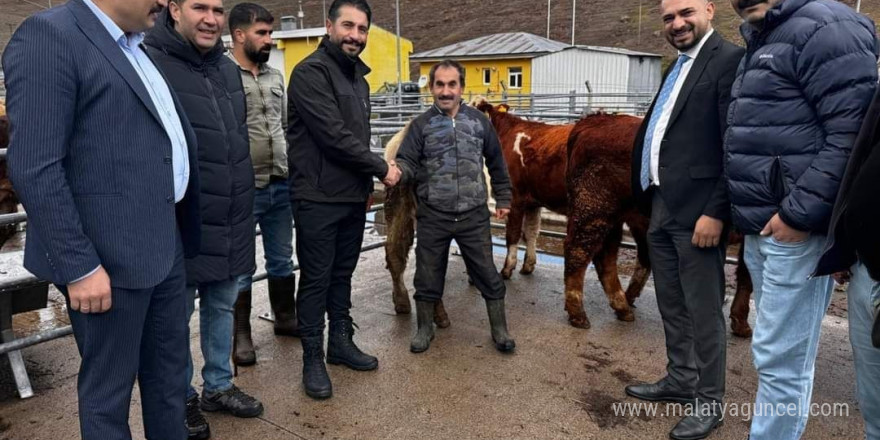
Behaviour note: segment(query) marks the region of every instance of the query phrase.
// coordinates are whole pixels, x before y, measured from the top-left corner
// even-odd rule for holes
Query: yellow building
[[[445,59],[453,59],[462,63],[466,70],[464,96],[474,95],[496,96],[506,91],[509,95],[528,94],[532,92],[532,59],[544,55],[557,52],[570,46],[566,44],[523,32],[494,34],[414,54],[410,57],[410,61],[420,63],[420,75],[426,79],[432,66]]]
[[[361,55],[362,60],[373,70],[366,78],[370,86],[371,92],[375,92],[386,83],[397,85],[398,79],[397,54],[397,43],[396,34],[374,25],[370,29],[367,47]],[[325,28],[310,28],[306,29],[286,30],[274,31],[273,36],[275,44],[268,64],[282,71],[286,82],[295,66],[316,49],[326,32]],[[404,38],[400,38],[402,83],[408,81],[410,68],[409,57],[413,50],[413,42]],[[228,42],[229,36],[223,38]]]

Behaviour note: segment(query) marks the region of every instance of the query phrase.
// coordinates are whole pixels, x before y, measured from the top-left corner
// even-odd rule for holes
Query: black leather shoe
[[[214,393],[204,392],[201,401],[201,409],[208,412],[226,411],[236,417],[243,418],[249,418],[256,417],[262,414],[263,410],[263,405],[255,398],[245,393],[234,385],[228,390]]]
[[[723,424],[723,414],[706,414],[704,415],[694,415],[683,418],[670,432],[669,437],[674,440],[697,440],[707,438],[712,432]]]
[[[694,392],[681,390],[669,385],[667,381],[664,379],[656,383],[652,384],[647,384],[629,385],[624,389],[627,395],[643,400],[650,401],[657,401],[672,402],[686,404],[692,404],[694,401]]]
[[[327,363],[335,365],[340,364],[344,365],[354,370],[363,371],[375,370],[378,366],[378,360],[376,357],[363,353],[353,341],[353,336],[354,332],[353,321],[343,319],[330,322],[329,337],[327,353]]]
[[[205,440],[209,439],[211,435],[209,426],[200,409],[198,396],[193,396],[188,398],[186,404],[186,425],[188,432],[188,440]]]
[[[303,376],[302,381],[306,394],[313,399],[326,399],[332,397],[332,385],[324,363],[323,335],[319,336],[303,337],[301,339],[303,350]]]

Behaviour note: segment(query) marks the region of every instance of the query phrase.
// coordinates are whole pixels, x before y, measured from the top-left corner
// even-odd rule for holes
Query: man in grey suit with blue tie
[[[135,379],[139,380],[146,439],[179,440],[186,438],[184,404],[187,385],[185,375],[188,335],[183,257],[196,255],[199,249],[198,172],[194,135],[173,92],[141,46],[144,31],[152,26],[167,0],[71,0],[63,5],[27,18],[11,39],[3,56],[12,138],[8,153],[10,176],[29,217],[24,266],[37,276],[55,283],[68,299],[69,314],[82,360],[78,381],[80,427],[82,439],[131,439],[128,423],[131,394]]]

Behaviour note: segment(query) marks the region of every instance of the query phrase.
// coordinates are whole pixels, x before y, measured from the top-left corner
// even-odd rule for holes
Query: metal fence
[[[575,121],[589,114],[601,112],[628,114],[643,117],[650,105],[653,95],[645,93],[638,94],[620,93],[579,93],[572,91],[566,94],[527,94],[506,92],[482,95],[491,105],[505,104],[511,107],[509,111],[524,119],[552,123],[565,123]],[[408,94],[382,93],[371,95],[370,100],[372,107],[371,131],[374,136],[384,136],[396,134],[407,122],[428,109],[433,103],[433,97],[429,94]],[[477,95],[469,93],[462,98],[470,103]]]

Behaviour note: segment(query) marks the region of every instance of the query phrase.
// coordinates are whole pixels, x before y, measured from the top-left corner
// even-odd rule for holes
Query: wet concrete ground
[[[361,330],[355,336],[363,348],[381,359],[377,372],[356,372],[337,366],[328,366],[334,387],[334,398],[317,402],[305,396],[301,386],[301,351],[298,339],[274,337],[270,323],[255,317],[269,309],[265,281],[255,284],[254,338],[257,345],[258,365],[240,369],[236,384],[261,399],[267,410],[260,418],[245,420],[225,415],[207,414],[215,439],[631,439],[663,439],[679,419],[663,416],[663,405],[656,416],[615,416],[611,406],[617,402],[638,402],[624,395],[623,386],[633,381],[655,381],[665,373],[665,357],[662,326],[650,282],[637,304],[635,323],[617,322],[591,269],[587,275],[586,305],[593,327],[585,331],[569,327],[563,308],[562,266],[553,258],[543,258],[534,276],[515,275],[508,285],[508,321],[518,347],[514,356],[501,355],[492,347],[484,303],[477,291],[466,283],[462,258],[451,255],[445,299],[453,326],[438,331],[430,350],[420,356],[409,353],[408,346],[415,323],[415,316],[395,316],[390,297],[391,285],[384,261],[383,249],[363,253],[354,281],[353,315]],[[23,401],[16,398],[5,356],[0,362],[0,440],[78,439],[76,380],[79,359],[73,339],[68,337],[23,350],[37,396]],[[811,418],[804,439],[862,439],[862,422],[854,396],[854,377],[843,298],[839,292],[825,321],[816,372],[814,403],[848,404],[849,416]],[[748,340],[730,337],[728,352],[727,403],[742,404],[752,402],[757,383]],[[724,425],[711,439],[746,439],[749,421],[729,415]],[[56,303],[54,307],[25,319],[51,325],[67,322],[62,304]],[[143,438],[137,389],[131,409],[131,423],[135,440]],[[199,347],[197,313],[192,323],[192,344]],[[500,268],[503,256],[497,255],[496,262]],[[197,369],[202,361],[196,350]],[[412,280],[412,266],[406,278]]]

